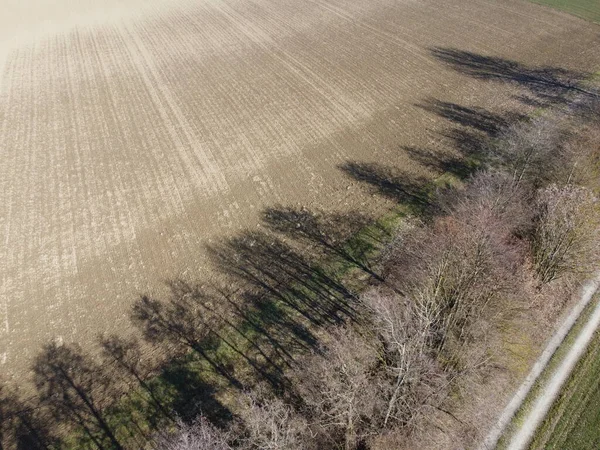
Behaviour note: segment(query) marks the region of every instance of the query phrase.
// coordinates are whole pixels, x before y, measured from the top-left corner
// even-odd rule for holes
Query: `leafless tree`
[[[464,188],[459,190],[452,189],[440,194],[441,210],[448,216],[452,216],[461,222],[477,228],[487,228],[491,234],[505,239],[513,234],[521,232],[529,227],[532,217],[528,203],[533,198],[527,190],[514,184],[512,177],[503,172],[482,170],[472,176]]]
[[[493,172],[482,172],[470,180],[466,188],[446,194],[442,210],[446,214],[423,226],[416,226],[404,233],[387,257],[385,274],[389,282],[405,297],[399,306],[411,317],[405,323],[420,330],[417,334],[426,338],[426,346],[445,356],[448,369],[459,362],[460,354],[471,334],[472,326],[482,323],[484,318],[500,305],[499,300],[520,286],[516,276],[518,265],[522,258],[518,239],[514,236],[517,229],[526,228],[529,219],[520,189],[512,184],[512,178]]]
[[[501,288],[499,284],[502,280],[496,275],[494,265],[499,254],[492,244],[491,236],[481,230],[464,227],[453,218],[446,218],[437,222],[432,232],[420,237],[414,236],[411,244],[407,249],[411,254],[414,263],[412,280],[405,280],[411,285],[406,289],[415,305],[415,311],[430,330],[428,334],[429,344],[440,351],[444,350],[451,340],[460,343],[465,337],[468,325],[485,312],[491,301]]]
[[[561,169],[565,162],[564,143],[567,135],[562,117],[558,114],[552,114],[538,117],[515,124],[499,135],[490,148],[490,164],[496,170],[504,171],[510,178],[514,187],[528,185],[535,189],[549,182],[557,170]]]
[[[312,422],[322,431],[317,438],[321,443],[330,439],[337,442],[343,442],[346,449],[354,449],[371,432],[369,428],[381,414],[383,407],[377,381],[373,376],[380,352],[373,344],[346,327],[334,329],[321,354],[314,354],[300,361],[294,377],[298,391],[306,403],[311,413]]]
[[[409,300],[393,292],[385,293],[380,290],[373,289],[363,296],[362,301],[371,309],[374,330],[383,342],[382,368],[386,373],[380,394],[387,403],[382,425],[386,427],[392,425],[407,424],[417,412],[422,403],[431,397],[437,395],[444,382],[444,375],[436,362],[428,345],[430,340],[431,324]]]
[[[176,429],[173,433],[159,437],[156,443],[158,449],[165,450],[231,450],[232,448],[228,442],[228,433],[217,428],[201,415],[195,422],[188,424],[181,421],[177,422]]]
[[[532,241],[534,266],[541,282],[548,283],[569,273],[588,273],[596,269],[595,265],[598,260],[598,239],[597,234],[600,229],[600,214],[598,200],[591,191],[583,187],[568,185],[562,187],[552,185],[539,191],[536,206],[536,225]]]
[[[280,399],[268,394],[266,386],[260,385],[240,398],[240,414],[245,432],[241,439],[243,448],[270,450],[290,450],[297,449],[307,450],[311,448],[317,448],[314,436],[306,420],[301,416],[289,405]]]

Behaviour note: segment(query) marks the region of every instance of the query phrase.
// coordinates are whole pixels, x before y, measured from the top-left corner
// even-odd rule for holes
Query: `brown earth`
[[[526,112],[547,98],[538,91],[542,74],[565,74],[557,69],[590,73],[600,66],[600,27],[526,2],[485,0],[388,0],[270,1],[212,0],[163,2],[115,1],[99,6],[63,1],[40,3],[43,12],[29,15],[23,4],[36,11],[31,2],[12,2],[0,22],[3,29],[0,58],[0,202],[0,374],[19,380],[42,344],[51,339],[92,343],[100,332],[129,333],[131,304],[143,293],[164,294],[167,280],[213,277],[205,245],[223,237],[260,225],[261,212],[268,206],[283,204],[340,212],[358,209],[377,215],[394,204],[392,197],[376,196],[363,182],[365,178],[340,168],[350,162],[379,164],[409,179],[429,180],[441,172],[418,162],[407,147],[459,155],[452,139],[444,136],[444,115],[422,105],[440,101],[497,112],[518,108]],[[473,74],[473,64],[483,64],[490,74]]]

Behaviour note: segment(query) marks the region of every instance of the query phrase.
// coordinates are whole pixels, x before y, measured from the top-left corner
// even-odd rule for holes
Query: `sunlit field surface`
[[[519,90],[518,71],[558,68],[584,74],[600,64],[600,40],[597,26],[527,2],[483,0],[417,1],[406,0],[250,1],[233,0],[15,1],[3,2],[0,23],[0,374],[18,382],[43,344],[52,340],[92,345],[99,333],[135,334],[129,320],[131,306],[142,294],[163,295],[168,281],[219,282],[221,276],[207,257],[207,246],[244,229],[258,229],[265,208],[281,204],[342,213],[357,209],[376,216],[392,208],[394,196],[373,194],[379,168],[414,179],[431,180],[445,171],[414,155],[444,153],[462,157],[453,137],[444,133],[448,112],[456,105],[500,111],[512,107],[531,109],[539,106]]]

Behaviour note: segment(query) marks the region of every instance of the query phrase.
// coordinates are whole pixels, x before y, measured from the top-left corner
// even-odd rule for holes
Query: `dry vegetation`
[[[277,317],[257,316],[248,309],[253,302],[266,307],[267,297],[245,301],[240,296],[215,303],[204,288],[172,283],[172,297],[166,302],[143,297],[136,304],[131,318],[151,343],[167,342],[174,353],[183,356],[170,362],[159,377],[152,377],[143,365],[138,344],[115,336],[102,339],[104,362],[101,366],[76,345],[47,345],[34,366],[37,400],[22,400],[12,389],[3,388],[1,405],[3,442],[34,447],[134,448],[140,446],[185,450],[206,448],[223,449],[399,448],[446,447],[445,440],[431,438],[440,433],[464,446],[473,446],[485,433],[485,419],[464,413],[456,391],[487,392],[488,401],[502,401],[493,388],[502,373],[502,325],[523,310],[551,323],[564,302],[556,288],[565,295],[600,263],[600,247],[596,232],[600,227],[597,173],[600,113],[596,93],[569,100],[540,117],[515,123],[481,148],[480,167],[459,186],[439,188],[419,214],[405,218],[383,249],[377,265],[357,261],[347,244],[339,246],[333,234],[317,232],[330,222],[302,211],[270,210],[266,216],[285,230],[285,212],[295,218],[294,235],[321,242],[323,249],[355,266],[350,278],[367,274],[370,286],[359,296],[335,297],[334,291],[346,289],[332,274],[316,268],[309,274],[303,271],[311,264],[291,249],[253,234],[246,254],[241,242],[237,256],[252,263],[241,271],[265,289]],[[263,246],[274,247],[278,260],[254,261]],[[218,378],[228,386],[222,392],[230,397],[226,405],[210,394],[219,386]],[[269,278],[277,275],[288,291],[269,289]],[[440,413],[457,422],[442,429],[435,418]],[[287,344],[276,333],[282,321],[288,322]],[[191,388],[173,396],[164,390]],[[111,405],[125,390],[131,393]],[[182,376],[177,389],[172,380]],[[240,339],[249,342],[243,352]]]

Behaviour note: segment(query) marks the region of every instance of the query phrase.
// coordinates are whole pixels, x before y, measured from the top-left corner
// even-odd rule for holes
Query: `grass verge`
[[[535,449],[591,449],[600,447],[600,331],[596,331],[595,335],[586,352],[575,368],[542,424],[538,429],[530,448]]]
[[[561,364],[577,338],[580,332],[587,322],[590,316],[600,300],[600,294],[595,294],[593,298],[585,308],[577,321],[568,333],[563,342],[556,351],[543,372],[537,380],[498,442],[496,449],[499,450],[506,449],[514,434],[523,423],[530,411],[537,398],[542,394],[544,387],[550,379],[555,371]],[[575,376],[578,369],[575,369],[571,377]],[[593,343],[589,347],[591,348],[595,347]],[[572,448],[570,447],[557,447],[560,448]],[[536,436],[534,443],[538,440]],[[600,374],[600,367],[597,373]],[[560,398],[564,398],[562,393]]]
[[[597,0],[531,0],[532,2],[549,6],[569,13],[587,20],[600,23],[600,2]]]
[[[311,269],[311,279],[285,286],[280,295],[266,294],[260,308],[253,308],[235,327],[223,330],[219,338],[202,341],[202,351],[221,367],[227,368],[244,380],[244,385],[249,387],[260,378],[248,364],[249,358],[263,364],[257,347],[267,344],[262,333],[281,317],[289,317],[290,321],[308,327],[313,327],[281,296],[301,296],[319,301],[317,288],[313,285],[323,279],[331,279],[344,286],[351,292],[358,293],[371,283],[370,276],[355,263],[359,261],[365,267],[373,266],[399,226],[410,216],[415,216],[423,213],[421,204],[413,203],[398,206],[352,236],[330,255],[319,260]],[[156,403],[160,404],[163,409],[178,411],[186,420],[206,411],[211,405],[202,403],[202,390],[209,389],[220,405],[235,406],[236,388],[230,385],[207,359],[194,351],[189,351],[179,356],[172,358],[158,374],[145,381],[145,389],[133,384],[118,401],[104,411],[106,421],[113,430],[118,440],[127,448],[144,448],[146,439],[158,430],[169,429],[172,425],[170,418],[166,418]],[[85,431],[76,429],[68,432],[63,436],[59,448],[95,448],[94,442]],[[459,179],[446,173],[423,188],[419,194],[423,206],[434,197],[436,188],[460,183]],[[186,405],[192,399],[195,403]]]

